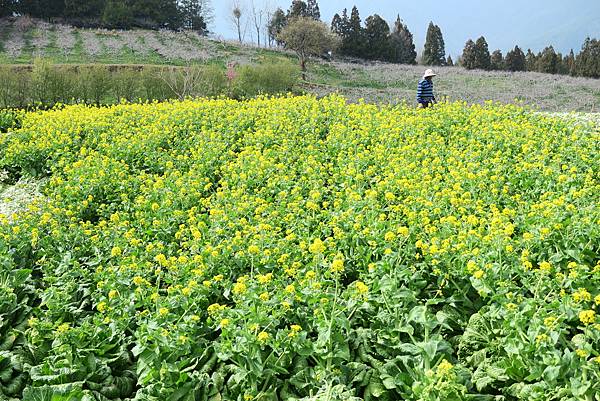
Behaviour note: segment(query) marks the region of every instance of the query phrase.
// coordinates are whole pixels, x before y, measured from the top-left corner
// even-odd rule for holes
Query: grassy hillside
[[[0,19],[0,64],[30,64],[35,57],[45,57],[56,63],[79,64],[94,63],[117,64],[165,64],[176,65],[199,64],[258,63],[285,58],[294,58],[293,54],[280,51],[244,46],[229,42],[210,40],[191,32],[149,31],[143,30],[123,31],[78,29],[62,25],[54,25],[30,19]],[[534,73],[522,73],[467,71],[458,67],[438,69],[439,76],[436,80],[436,89],[438,96],[475,103],[491,100],[507,103],[517,101],[537,107],[545,111],[571,111],[600,112],[600,80]],[[339,92],[353,101],[361,99],[371,102],[414,102],[416,84],[423,70],[423,66],[409,66],[380,63],[356,64],[338,61],[332,63],[316,60],[311,64],[310,83],[303,87],[308,92],[323,95],[333,92]]]

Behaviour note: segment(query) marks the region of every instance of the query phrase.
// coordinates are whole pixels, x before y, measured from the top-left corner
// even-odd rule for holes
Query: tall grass
[[[299,72],[296,66],[288,62],[282,62],[260,65],[249,65],[237,67],[233,78],[227,75],[224,66],[213,65],[184,67],[129,65],[125,66],[105,65],[55,65],[44,59],[36,59],[32,65],[18,66],[0,65],[0,108],[51,107],[58,103],[67,104],[73,103],[108,104],[116,103],[123,99],[130,101],[147,101],[173,99],[182,99],[188,97],[206,97],[227,96],[237,98],[245,98],[263,94],[278,94],[292,91],[298,82]]]

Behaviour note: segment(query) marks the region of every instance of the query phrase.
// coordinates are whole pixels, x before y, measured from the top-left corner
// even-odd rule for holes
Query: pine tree
[[[469,70],[477,68],[477,56],[475,44],[470,38],[465,44],[461,58],[461,64],[464,68]]]
[[[185,29],[189,29],[200,32],[202,34],[207,34],[207,25],[203,14],[202,3],[198,0],[181,0],[179,8],[182,19],[182,25]]]
[[[404,24],[398,14],[394,29],[390,36],[390,44],[392,52],[392,56],[391,60],[398,63],[409,64],[416,64],[416,52],[412,34],[409,30],[406,24]]]
[[[366,18],[365,35],[367,42],[367,46],[365,54],[365,58],[383,61],[389,61],[391,57],[391,49],[389,40],[390,32],[389,26],[385,20],[378,15],[375,14]]]
[[[310,17],[309,14],[308,6],[304,1],[300,0],[293,0],[293,1],[288,12],[287,17],[288,19],[300,17]]]
[[[582,49],[576,58],[576,69],[577,75],[594,78],[600,78],[600,40],[595,39],[591,39],[588,37],[584,42]]]
[[[285,27],[287,23],[287,18],[285,12],[279,7],[274,13],[271,18],[268,24],[268,33],[271,40],[273,40],[280,46],[283,44],[279,38],[279,35]]]
[[[348,22],[347,35],[347,40],[342,45],[342,50],[344,54],[355,57],[364,58],[366,49],[366,38],[361,23],[359,12],[356,6],[354,6],[351,12],[351,16]]]
[[[530,50],[532,49],[528,49],[526,56],[526,71],[537,71],[537,56]]]
[[[505,59],[505,68],[510,71],[526,71],[526,59],[525,55],[519,46],[515,46],[515,48],[507,53]]]
[[[454,66],[454,63],[452,57],[449,55],[446,62],[446,65],[450,67]]]
[[[70,18],[83,19],[100,19],[104,10],[106,6],[106,0],[90,0],[86,1],[76,0],[65,0],[65,15]]]
[[[60,17],[64,15],[65,4],[64,0],[19,0],[17,3],[17,9],[20,13],[28,15],[35,18],[39,18],[48,19],[54,17]]]
[[[317,0],[308,0],[307,3],[307,12],[308,16],[318,21],[321,17],[320,10]]]
[[[108,1],[103,12],[102,21],[104,25],[111,28],[115,28],[126,29],[132,26],[134,17],[131,7],[128,7],[123,1],[115,0],[108,0]]]
[[[476,67],[474,68],[485,70],[489,70],[491,62],[490,59],[490,55],[487,42],[482,35],[475,43],[476,61]]]
[[[537,71],[545,73],[556,74],[558,71],[559,66],[558,63],[558,56],[552,46],[548,46],[542,51],[538,57],[537,64]]]
[[[440,28],[431,21],[428,27],[423,55],[423,64],[428,65],[446,65],[445,52],[445,46],[442,33]]]
[[[491,54],[490,59],[490,69],[495,70],[505,70],[504,59],[502,52],[500,50],[496,50]]]
[[[0,0],[0,17],[11,16],[16,9],[16,0]]]
[[[575,75],[575,57],[573,49],[571,49],[569,53],[565,58],[563,61],[563,63],[567,69],[567,73],[570,75]]]

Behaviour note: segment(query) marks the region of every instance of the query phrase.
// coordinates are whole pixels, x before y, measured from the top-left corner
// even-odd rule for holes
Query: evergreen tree
[[[476,68],[484,70],[489,70],[491,64],[490,55],[487,42],[482,35],[475,43],[476,63]]]
[[[321,17],[320,10],[317,0],[307,0],[307,12],[308,16],[318,21]]]
[[[442,33],[440,27],[430,22],[427,32],[423,55],[423,64],[428,65],[445,65],[446,61],[445,56],[445,46]]]
[[[581,52],[576,56],[575,68],[577,75],[594,78],[600,78],[600,40],[595,39],[591,39],[588,37],[583,44]]]
[[[331,27],[331,31],[339,36],[343,39],[344,37],[345,30],[343,25],[343,21],[339,14],[337,12],[332,19]]]
[[[0,0],[0,17],[11,16],[16,9],[16,0]]]
[[[65,8],[65,4],[64,0],[19,0],[17,3],[17,10],[23,14],[29,15],[31,17],[47,19],[54,17],[60,17],[64,15]]]
[[[500,50],[496,50],[491,54],[490,59],[490,68],[493,70],[505,70],[504,59],[502,52]]]
[[[392,53],[391,61],[406,64],[416,64],[416,52],[412,34],[409,30],[406,24],[404,24],[398,15],[393,31],[390,36],[390,45]]]
[[[268,33],[271,39],[275,41],[279,46],[284,45],[279,38],[280,33],[285,27],[287,23],[287,18],[285,12],[279,7],[274,13],[270,20],[268,24]]]
[[[446,62],[447,66],[451,66],[450,67],[454,66],[454,63],[452,57],[449,55]]]
[[[537,71],[545,73],[556,74],[558,71],[558,56],[552,46],[548,46],[542,51],[538,57],[537,64]]]
[[[565,64],[564,59],[565,61],[567,56],[563,57],[562,53],[558,52],[557,54],[556,52],[557,60],[557,68],[556,73],[559,74],[564,75],[568,74],[569,70],[567,64]]]
[[[573,49],[571,49],[568,55],[564,57],[563,63],[565,67],[568,74],[571,75],[575,75],[575,57]]]
[[[204,18],[202,6],[200,0],[181,0],[179,6],[181,17],[181,24],[183,28],[193,30],[203,34],[207,34],[207,26],[206,22]]]
[[[177,0],[129,0],[133,16],[137,26],[152,28],[167,28],[176,29],[181,27],[181,15],[178,8]]]
[[[506,54],[505,63],[505,68],[510,71],[526,71],[526,59],[525,55],[519,46],[515,46],[515,48]]]
[[[83,19],[100,19],[104,10],[106,6],[106,0],[90,0],[86,1],[76,0],[65,0],[65,15],[70,18]]]
[[[288,19],[302,17],[310,17],[309,13],[308,6],[304,1],[300,0],[293,0],[293,1],[288,12],[287,17]]]
[[[370,16],[366,19],[365,34],[367,42],[367,46],[365,54],[365,58],[383,61],[389,61],[391,57],[391,50],[389,38],[390,34],[390,28],[386,21],[378,15],[377,14]]]
[[[526,56],[526,71],[537,71],[537,56],[530,50],[532,49],[528,49]]]
[[[469,70],[477,68],[477,56],[475,44],[470,38],[465,44],[461,58],[461,64],[464,68]]]
[[[102,22],[106,27],[114,28],[127,29],[133,25],[134,16],[131,7],[128,7],[123,1],[115,0],[108,0],[102,15]]]
[[[366,38],[361,23],[359,12],[356,6],[353,6],[347,28],[347,40],[342,43],[342,53],[347,55],[361,58],[365,58],[366,44]]]

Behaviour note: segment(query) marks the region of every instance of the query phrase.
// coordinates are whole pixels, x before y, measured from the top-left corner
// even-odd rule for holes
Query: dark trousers
[[[418,103],[420,108],[427,108],[433,104],[433,101],[425,101],[419,100]]]

